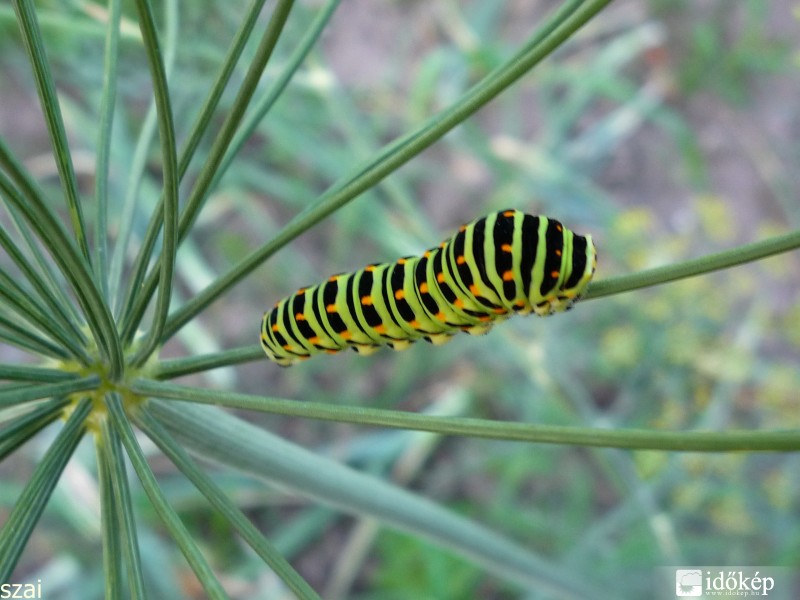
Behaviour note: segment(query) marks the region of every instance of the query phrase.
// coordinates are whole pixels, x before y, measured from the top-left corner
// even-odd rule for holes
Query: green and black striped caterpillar
[[[496,323],[515,313],[546,315],[566,310],[585,292],[596,268],[596,251],[590,236],[578,236],[556,220],[505,209],[462,226],[452,237],[417,257],[404,257],[393,263],[373,264],[353,273],[334,275],[325,282],[302,289],[282,300],[263,316],[261,330],[261,345],[270,359],[285,367],[321,352],[334,353],[349,347],[362,354],[370,354],[384,345],[401,351],[420,338],[436,344],[446,343],[457,332],[464,331],[473,335],[485,334]]]

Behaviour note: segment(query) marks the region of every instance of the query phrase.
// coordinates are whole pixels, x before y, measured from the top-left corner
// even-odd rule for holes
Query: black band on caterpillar
[[[374,264],[353,273],[332,276],[326,282],[300,290],[279,302],[263,316],[261,330],[261,345],[270,359],[285,367],[321,352],[334,353],[349,347],[363,354],[370,354],[384,345],[401,351],[420,338],[436,344],[444,343],[461,330],[476,336],[485,333],[496,323],[515,313],[546,315],[567,310],[586,290],[596,268],[596,251],[590,236],[578,236],[554,219],[526,214],[516,210],[504,210],[481,218],[461,227],[452,237],[418,257],[404,257],[394,263]]]

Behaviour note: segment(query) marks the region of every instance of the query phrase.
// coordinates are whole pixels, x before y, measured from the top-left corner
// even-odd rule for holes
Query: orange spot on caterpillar
[[[415,319],[411,321],[410,320],[409,324],[411,327],[417,330],[421,327],[420,326],[419,322]]]
[[[373,300],[371,296],[367,295],[366,295],[362,297],[361,298],[361,304],[365,306],[370,306],[373,304]]]
[[[445,277],[443,272],[440,272],[436,274],[436,278],[438,283],[444,283],[445,281]]]
[[[445,322],[446,320],[446,314],[445,316],[444,312],[440,312],[435,315],[435,317],[440,321]]]
[[[313,345],[315,345],[319,344],[320,340],[320,339],[318,336],[314,336],[308,339],[308,341]]]
[[[306,292],[307,288],[301,288],[297,290],[296,295],[302,295]]]
[[[305,321],[306,319],[305,315],[303,313],[299,312],[295,314],[295,320],[298,321]]]
[[[280,330],[280,326],[277,324],[273,324],[271,328],[272,331],[275,332],[279,332]]]
[[[560,249],[556,249],[554,252],[556,256],[562,256],[562,251]]]
[[[384,334],[386,333],[386,329],[385,325],[381,323],[374,327],[373,328],[374,331],[380,334]]]
[[[562,232],[563,230],[563,228],[561,224],[557,224],[556,227],[557,231]]]
[[[375,270],[376,269],[376,265],[367,265],[364,270],[368,272],[371,272]]]
[[[425,294],[429,293],[429,290],[427,282],[422,282],[419,287],[419,289],[420,293]]]
[[[431,252],[430,250],[426,250],[423,254],[424,259],[425,258],[429,258],[431,254]]]
[[[329,313],[336,313],[337,311],[336,305],[334,304],[330,304],[326,306],[326,312]]]
[[[507,217],[511,217],[514,215],[515,211],[513,210],[507,210],[502,213],[502,216]]]
[[[405,297],[404,291],[403,289],[399,289],[394,292],[394,296],[397,300],[401,300]]]
[[[470,285],[469,289],[472,294],[476,296],[480,296],[480,291],[479,287],[475,284],[471,284],[473,285]]]
[[[346,330],[347,331],[344,331],[339,334],[343,339],[347,340],[351,339],[352,335],[352,333],[351,332]]]
[[[550,274],[552,278],[558,278],[560,274],[559,271],[556,270],[552,271],[551,274]]]
[[[514,273],[512,270],[508,270],[503,273],[502,277],[503,281],[513,281],[514,277]]]
[[[447,244],[447,241],[444,241],[439,244],[440,249],[441,248],[445,248]]]
[[[462,265],[466,263],[466,259],[464,255],[459,255],[461,256],[458,256],[456,261],[458,265]]]
[[[464,303],[462,299],[460,298],[458,298],[453,302],[454,306],[455,306],[460,309],[464,307]]]
[[[467,225],[463,225],[459,227],[459,232],[463,232],[466,231],[467,227]]]
[[[502,244],[501,249],[503,252],[510,253],[512,252],[512,248],[511,244]]]
[[[397,264],[402,265],[404,265],[407,261],[407,259],[405,258],[401,258],[397,260]]]

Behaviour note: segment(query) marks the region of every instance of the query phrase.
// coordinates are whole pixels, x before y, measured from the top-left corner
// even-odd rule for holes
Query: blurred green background
[[[599,248],[598,279],[695,257],[800,226],[800,4],[788,0],[680,2],[619,0],[519,83],[429,150],[276,255],[251,278],[182,330],[164,356],[195,354],[255,343],[261,314],[280,298],[327,275],[422,251],[476,216],[509,206],[558,218],[580,233],[592,233]],[[422,343],[403,353],[384,351],[369,359],[346,353],[283,370],[267,360],[188,379],[197,383],[281,397],[542,423],[615,428],[768,429],[800,427],[800,258],[796,253],[704,277],[581,304],[571,313],[547,319],[513,319],[483,338],[460,336],[442,350]],[[375,430],[261,415],[247,416],[283,436],[412,489],[514,538],[570,571],[612,584],[615,597],[645,598],[658,565],[797,565],[800,560],[800,456],[793,454],[711,454],[619,451],[497,442]],[[556,2],[347,1],[339,8],[319,46],[223,178],[178,257],[178,299],[189,298],[275,232],[353,165],[456,99],[524,40]],[[437,546],[322,507],[221,468],[215,477],[326,598],[545,598],[516,587]],[[49,598],[96,598],[102,594],[98,505],[91,444],[86,443],[68,469],[27,550],[20,571],[48,582]],[[102,68],[103,9],[95,3],[37,2],[81,183],[91,191]],[[239,23],[244,2],[179,3],[179,43],[170,82],[179,140],[185,133]],[[11,8],[0,5],[0,133],[49,190],[59,182]],[[152,461],[173,504],[192,527],[232,595],[239,598],[282,598],[271,574],[198,499],[193,489],[152,446]],[[112,162],[112,202],[127,192],[126,171],[152,92],[134,21],[126,21]],[[166,537],[141,490],[135,486],[143,558],[163,593],[202,597],[178,552]],[[0,465],[0,520],[13,503],[49,439],[46,434]],[[297,14],[315,11],[318,2],[299,2],[265,77],[270,80],[303,34]],[[134,232],[142,235],[158,192],[159,155],[155,145]],[[18,358],[10,349],[0,347],[0,359]]]

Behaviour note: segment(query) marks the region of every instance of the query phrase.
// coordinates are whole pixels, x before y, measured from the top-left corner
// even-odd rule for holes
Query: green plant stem
[[[107,402],[110,420],[114,427],[137,475],[152,505],[175,540],[208,596],[213,599],[225,599],[227,596],[186,528],[164,495],[136,439],[120,399],[112,395]]]
[[[65,398],[58,398],[49,400],[27,413],[4,424],[0,432],[0,462],[39,431],[62,415],[62,410],[69,400]]]
[[[117,87],[117,68],[119,60],[119,51],[121,8],[121,0],[109,0],[109,21],[104,48],[105,56],[97,148],[97,159],[95,179],[95,199],[96,203],[94,232],[95,268],[96,280],[105,297],[109,299],[108,280],[108,198],[109,163]]]
[[[28,196],[24,199],[4,173],[0,170],[0,192],[4,199],[23,215],[32,229],[37,235],[69,282],[86,318],[101,352],[108,361],[110,377],[115,380],[122,372],[122,351],[114,322],[109,309],[84,261],[71,242],[62,224],[40,197]]]
[[[84,399],[75,409],[60,432],[38,464],[32,476],[23,490],[18,500],[8,515],[0,533],[0,582],[8,582],[16,564],[57,483],[74,450],[83,436],[85,421],[91,410],[91,403]]]
[[[39,355],[62,360],[69,360],[71,355],[62,347],[55,344],[48,339],[39,335],[39,333],[30,328],[20,324],[9,318],[0,311],[0,340],[16,347],[27,350]]]
[[[152,354],[161,342],[161,336],[169,309],[177,245],[178,209],[178,189],[177,154],[171,104],[164,66],[153,16],[148,0],[137,0],[136,4],[139,17],[139,22],[153,82],[162,152],[164,184],[163,234],[163,244],[160,260],[158,292],[154,317],[146,338],[131,361],[133,366],[139,366]],[[131,338],[122,338],[129,342]]]
[[[122,565],[123,552],[121,545],[121,536],[117,526],[121,518],[120,509],[115,497],[115,487],[112,479],[110,463],[111,459],[105,443],[107,430],[111,429],[107,425],[102,435],[95,436],[95,447],[97,467],[97,476],[101,509],[100,513],[102,540],[104,586],[105,598],[116,599],[123,597],[123,583],[124,579]],[[131,597],[137,597],[132,592]]]
[[[467,92],[453,105],[433,116],[412,132],[389,144],[374,157],[360,164],[322,195],[310,206],[291,221],[275,238],[246,257],[232,269],[171,314],[164,332],[168,338],[228,289],[237,283],[278,250],[312,226],[377,183],[435,142],[482,107],[516,81],[547,56],[612,0],[572,0],[537,31],[521,50]]]
[[[27,226],[17,210],[7,204],[7,208],[16,229],[24,241],[29,254],[36,263],[49,292],[45,297],[52,296],[59,307],[56,313],[64,312],[68,313],[67,320],[79,325],[83,322],[63,286],[57,279],[50,262],[44,257]],[[0,166],[5,170],[22,195],[32,203],[42,206],[47,206],[44,192],[16,159],[0,136]],[[86,340],[82,333],[78,332],[76,336],[84,345]],[[37,282],[32,279],[33,284]]]
[[[54,295],[43,278],[20,250],[18,246],[3,229],[0,229],[0,244],[6,251],[8,255],[20,270],[25,279],[30,283],[41,299],[45,302],[49,321],[55,321],[55,325],[68,332],[70,339],[74,341],[76,347],[85,349],[86,341],[85,337],[76,324],[68,315],[62,304],[65,298]]]
[[[203,167],[181,214],[178,235],[178,242],[184,239],[188,233],[208,195],[213,177],[242,119],[252,97],[257,88],[258,82],[270,58],[295,0],[279,0],[243,82],[241,88],[223,125],[213,144],[208,158]],[[151,273],[141,290],[137,288],[130,310],[123,319],[122,339],[128,342],[132,339],[144,313],[156,283],[155,274]],[[170,335],[164,335],[165,340]]]
[[[139,410],[132,416],[136,423],[156,444],[236,530],[251,547],[273,570],[300,599],[318,599],[319,597],[309,585],[291,566],[233,503],[208,475],[204,473],[166,430],[145,410]]]
[[[260,346],[256,344],[249,346],[198,356],[160,361],[154,368],[152,375],[157,379],[170,379],[190,374],[252,361],[264,358],[264,353]]]
[[[10,406],[53,396],[60,396],[89,390],[97,386],[99,382],[99,378],[95,376],[90,376],[63,382],[51,383],[30,386],[23,388],[14,390],[0,391],[0,408]]]
[[[769,238],[765,240],[744,245],[732,249],[677,263],[626,275],[593,282],[583,299],[594,299],[687,278],[751,262],[800,248],[800,229],[789,233]]]
[[[441,417],[372,408],[332,406],[326,404],[210,390],[156,381],[137,380],[132,383],[132,390],[139,394],[161,398],[225,406],[291,416],[368,425],[433,432],[448,435],[456,435],[512,441],[637,449],[708,452],[753,451],[781,451],[800,450],[800,430],[752,431],[729,431],[725,432],[697,431],[682,432],[639,429],[615,430],[560,426],[553,426],[457,417]]]
[[[258,17],[266,0],[254,0],[236,35],[210,92],[192,127],[188,138],[180,154],[178,165],[178,175],[182,182],[202,138],[206,134],[223,93],[245,46],[257,22]],[[160,198],[149,223],[133,268],[126,296],[126,304],[122,311],[122,315],[129,315],[133,302],[142,285],[160,229],[164,199]],[[122,269],[122,260],[125,253],[121,251],[116,254],[112,271],[113,281],[117,282]],[[127,247],[128,234],[120,245],[121,250]],[[137,173],[142,169],[136,168]]]
[[[314,46],[342,0],[329,0],[319,12],[296,48],[287,60],[282,72],[272,84],[269,90],[258,102],[244,120],[241,126],[237,131],[222,161],[214,174],[214,178],[210,185],[210,189],[215,189],[217,185],[240,150],[259,124],[263,120],[285,89]]]
[[[68,372],[60,369],[7,363],[0,363],[0,379],[19,381],[27,381],[39,383],[60,381],[77,379],[80,376],[76,373]]]
[[[57,167],[65,195],[74,233],[82,256],[84,267],[90,264],[90,258],[85,226],[75,176],[63,121],[52,75],[46,55],[43,40],[36,16],[36,11],[32,0],[13,0],[22,38],[29,57],[40,100],[50,136]]]
[[[18,284],[13,278],[0,268],[0,297],[4,302],[4,309],[13,310],[15,314],[23,319],[66,349],[69,355],[80,361],[85,365],[90,363],[91,359],[85,349],[75,338],[70,335],[70,331],[65,331],[51,316],[47,308],[35,297]]]
[[[108,526],[113,530],[103,534],[116,537],[115,545],[120,543],[127,570],[130,598],[145,598],[146,594],[136,526],[134,518],[135,511],[131,496],[126,465],[120,437],[108,419],[103,419],[101,423],[101,432],[97,443],[103,450],[98,456],[98,460],[104,459],[105,463],[97,466],[99,470],[104,469],[107,475],[106,484],[110,486],[110,490],[101,487],[101,499],[105,497],[109,503],[102,507],[114,515],[108,514]],[[104,555],[112,552],[114,548],[104,544]],[[111,397],[118,401],[118,396],[112,395]]]

